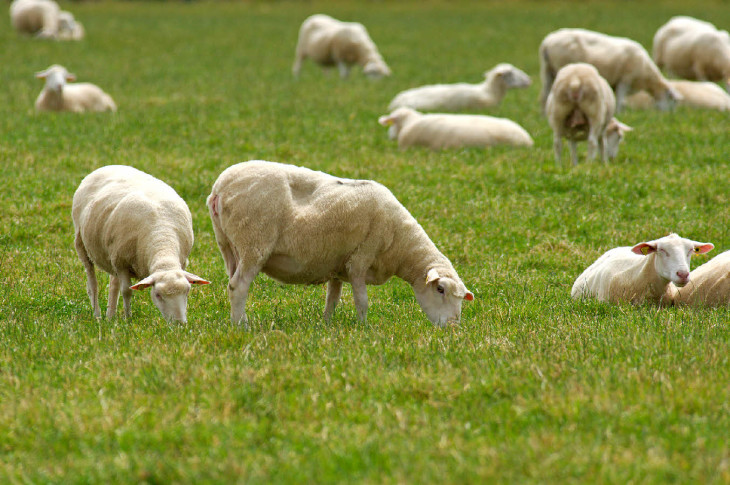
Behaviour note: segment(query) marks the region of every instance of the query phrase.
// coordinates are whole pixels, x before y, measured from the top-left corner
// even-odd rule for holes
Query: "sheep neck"
[[[498,103],[503,99],[506,94],[507,88],[504,83],[500,80],[496,74],[489,74],[486,80],[482,83],[483,89],[484,94],[492,100],[492,102]]]
[[[181,259],[180,242],[178,236],[172,228],[158,228],[145,239],[139,251],[146,256],[142,258],[145,262],[145,267],[149,269],[149,275],[161,271],[169,271],[184,268],[185,259]]]
[[[436,269],[440,275],[459,280],[455,270],[449,261],[437,248],[419,225],[416,234],[408,234],[406,238],[402,236],[400,241],[395,241],[394,246],[403,248],[404,252],[400,261],[400,265],[395,275],[417,288],[425,285],[427,272],[431,269]]]
[[[660,299],[665,294],[669,281],[657,274],[655,266],[656,253],[651,253],[644,258],[638,277],[640,281],[645,281],[646,283],[642,294],[636,295],[641,299],[645,299],[655,301]]]

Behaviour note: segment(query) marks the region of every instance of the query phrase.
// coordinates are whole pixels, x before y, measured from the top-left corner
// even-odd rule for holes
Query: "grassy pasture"
[[[730,343],[727,310],[653,308],[571,301],[568,293],[576,276],[607,248],[653,239],[671,231],[717,245],[712,255],[728,249],[728,114],[680,109],[672,113],[626,111],[620,119],[633,127],[615,163],[554,166],[551,131],[539,113],[538,43],[549,32],[563,26],[580,26],[634,38],[650,49],[654,31],[672,15],[690,14],[728,28],[730,11],[724,2],[452,2],[313,2],[91,3],[65,4],[87,28],[87,39],[79,43],[52,43],[17,37],[7,23],[1,29],[0,200],[0,483],[74,482],[246,482],[472,482],[730,483]],[[224,269],[204,202],[214,180],[226,166],[253,158],[293,163],[347,177],[375,179],[391,188],[453,263],[477,300],[465,303],[461,327],[434,329],[420,310],[408,285],[398,279],[370,290],[369,323],[357,324],[349,287],[331,324],[321,322],[325,288],[284,286],[262,275],[254,283],[249,301],[250,332],[230,325]],[[145,293],[135,295],[132,319],[94,321],[86,295],[84,273],[73,248],[71,196],[83,176],[100,165],[131,164],[170,183],[191,206],[197,238],[188,269],[214,283],[191,291],[187,325],[167,325]],[[425,83],[481,80],[482,72],[500,62],[512,62],[534,78],[530,89],[509,93],[502,106],[489,112],[521,123],[535,138],[535,149],[398,150],[376,121],[396,91]],[[298,27],[307,15],[318,12],[365,23],[395,75],[374,83],[355,72],[346,82],[307,63],[298,82],[290,73]],[[120,108],[116,115],[35,114],[32,105],[42,85],[32,74],[56,62],[112,94]],[[100,275],[104,299],[108,277]]]

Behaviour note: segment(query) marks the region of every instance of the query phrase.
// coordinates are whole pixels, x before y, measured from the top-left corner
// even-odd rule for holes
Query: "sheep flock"
[[[358,318],[364,322],[368,311],[367,285],[381,285],[395,275],[409,283],[421,308],[434,326],[460,322],[462,302],[475,299],[449,260],[388,188],[372,180],[344,178],[285,163],[254,160],[228,166],[212,184],[206,203],[226,273],[231,321],[244,325],[248,322],[246,307],[250,285],[260,271],[286,284],[327,284],[324,320],[331,319],[345,283],[350,283]],[[605,163],[617,158],[620,142],[631,143],[630,128],[616,118],[624,109],[657,109],[657,117],[678,104],[703,109],[730,110],[730,35],[707,21],[675,16],[658,29],[651,53],[636,41],[579,28],[563,28],[547,34],[534,52],[540,67],[541,95],[534,103],[553,133],[555,162],[562,168],[562,139],[568,139],[573,167],[578,165],[577,141],[587,141],[589,162],[598,157]],[[193,243],[192,219],[186,202],[165,182],[129,166],[108,164],[86,175],[73,196],[72,213],[77,254],[86,272],[88,294],[94,316],[101,319],[95,266],[111,274],[106,316],[113,319],[121,290],[125,316],[130,316],[132,290],[150,289],[152,300],[167,320],[187,321],[187,297],[192,285],[206,285],[210,282],[185,270]],[[529,87],[531,76],[502,58],[499,64],[486,70],[482,83],[448,83],[434,78],[431,85],[413,86],[406,80],[373,124],[388,127],[388,137],[402,150],[418,147],[441,150],[508,145],[515,150],[535,149],[533,138],[517,121],[484,114],[504,103],[515,102],[509,91]],[[690,256],[711,251],[714,244],[671,235],[609,250],[576,278],[571,294],[573,299],[592,298],[608,302],[730,306],[727,252],[690,272]],[[355,69],[373,80],[398,74],[397,64],[390,66],[363,24],[316,13],[302,21],[294,50],[293,78],[301,76],[307,60],[325,69],[336,67],[344,84]],[[55,63],[34,75],[45,82],[34,106],[39,116],[84,116],[80,114],[53,115],[45,112],[116,112],[118,107],[110,95],[92,83],[73,83],[77,76]],[[90,41],[82,24],[52,0],[12,0],[9,20],[19,36],[33,36],[37,41]]]

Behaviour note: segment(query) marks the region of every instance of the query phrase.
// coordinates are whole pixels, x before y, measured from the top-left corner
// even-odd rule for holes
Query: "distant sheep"
[[[464,285],[448,259],[438,251],[423,229],[387,188],[373,181],[343,179],[297,166],[261,161],[250,161],[228,167],[217,179],[207,200],[217,242],[222,254],[229,279],[228,289],[232,322],[246,324],[247,318],[245,308],[250,285],[260,271],[282,282],[290,284],[328,284],[324,318],[329,320],[339,300],[343,281],[351,284],[358,318],[365,322],[368,306],[366,284],[384,284],[394,274],[412,285],[418,302],[432,323],[442,326],[460,319],[462,301],[474,298]]]
[[[726,89],[730,89],[730,35],[727,31],[709,30],[705,28],[698,28],[686,31],[665,41],[661,50],[661,57],[665,70],[674,75],[686,79],[704,81],[722,82]]]
[[[574,299],[593,297],[601,301],[617,302],[626,301],[635,303],[648,302],[663,304],[671,304],[671,283],[680,287],[687,285],[690,281],[689,263],[692,254],[705,253],[715,248],[713,244],[698,242],[679,237],[676,233],[653,241],[639,243],[632,247],[619,247],[607,251],[583,272],[576,280],[572,288],[571,295]]]
[[[424,114],[410,108],[404,107],[397,109],[388,115],[382,116],[378,120],[381,125],[390,127],[389,132],[390,139],[397,139],[399,147],[403,149],[412,146],[424,146],[433,149],[438,149],[473,146],[483,147],[502,144],[517,146],[533,146],[533,141],[529,134],[518,124],[508,119],[479,115],[443,114]]]
[[[516,88],[527,88],[532,82],[527,74],[510,64],[503,63],[484,73],[485,81],[479,84],[473,84],[463,83],[430,85],[409,89],[398,94],[391,102],[388,108],[390,112],[400,107],[408,107],[418,110],[436,110],[453,111],[490,108],[499,105],[509,89]]]
[[[668,42],[688,32],[716,32],[717,28],[712,23],[687,16],[674,16],[657,30],[653,39],[652,54],[655,63],[660,69],[665,67],[666,47]]]
[[[58,32],[57,36],[59,40],[79,40],[83,39],[85,35],[85,31],[82,24],[74,18],[73,14],[67,11],[61,11],[59,15]]]
[[[668,80],[670,84],[682,97],[678,105],[704,109],[710,109],[722,111],[730,111],[730,94],[716,84],[711,82],[704,82],[680,80]],[[641,91],[626,98],[624,105],[634,109],[648,109],[653,107],[653,101],[647,92]]]
[[[34,34],[40,38],[48,38],[52,39],[57,37],[59,21],[60,8],[56,2],[52,0],[14,0],[10,6],[10,12],[11,22],[16,31],[23,34]]]
[[[378,78],[384,76],[389,76],[391,72],[365,28],[362,24],[355,22],[343,22],[323,14],[317,14],[309,17],[304,21],[300,29],[294,64],[292,69],[294,76],[298,77],[303,60],[308,58],[324,67],[337,65],[342,78],[348,77],[352,65],[357,65],[361,66],[365,75],[372,78]]]
[[[145,173],[128,166],[112,165],[99,168],[84,178],[73,197],[72,214],[75,231],[75,248],[87,274],[87,290],[95,318],[101,318],[95,264],[110,275],[107,318],[115,317],[120,287],[123,298],[125,316],[130,316],[132,291],[152,287],[151,299],[167,320],[186,321],[187,297],[192,284],[209,284],[206,280],[184,270],[193,244],[192,217],[186,204],[169,185]],[[140,280],[134,285],[130,284],[133,278]]]
[[[730,250],[720,254],[697,268],[690,273],[690,282],[684,287],[676,290],[674,300],[676,304],[716,306],[730,306]]]
[[[542,42],[539,51],[541,69],[542,89],[540,99],[543,113],[548,96],[556,75],[560,68],[570,63],[585,62],[593,65],[614,90],[618,108],[622,105],[625,97],[635,91],[645,90],[653,97],[661,109],[670,109],[681,96],[673,90],[649,56],[645,49],[638,43],[626,38],[610,36],[600,33],[582,29],[560,29],[547,35]]]
[[[34,104],[37,111],[69,111],[73,112],[96,111],[116,111],[117,107],[112,98],[99,87],[90,83],[83,83],[67,84],[68,81],[74,81],[76,76],[68,72],[65,67],[58,65],[53,65],[44,71],[36,73],[36,77],[45,80],[45,85]]]
[[[570,145],[571,158],[573,165],[577,165],[577,154],[576,141],[588,140],[588,160],[593,159],[598,151],[604,163],[617,154],[619,144],[625,132],[632,129],[621,123],[613,117],[615,109],[615,97],[609,85],[592,65],[584,63],[574,63],[562,67],[558,72],[547,99],[546,108],[546,115],[554,134],[554,149],[556,162],[560,163],[562,150],[562,138],[568,138]]]

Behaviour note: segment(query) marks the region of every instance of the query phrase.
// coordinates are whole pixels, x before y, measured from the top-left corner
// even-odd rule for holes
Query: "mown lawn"
[[[465,2],[443,1],[369,2],[63,2],[87,28],[86,41],[62,44],[17,37],[7,22],[0,30],[0,161],[0,483],[172,483],[366,482],[371,483],[730,483],[730,344],[727,309],[665,309],[570,300],[570,289],[576,276],[606,249],[656,238],[671,232],[717,245],[714,252],[694,260],[694,266],[729,248],[728,114],[680,109],[671,113],[626,111],[619,118],[633,127],[615,163],[555,167],[551,132],[539,109],[538,44],[547,33],[564,26],[579,26],[634,38],[650,49],[654,31],[674,14],[690,14],[728,28],[730,11],[723,2]],[[453,263],[477,300],[465,303],[461,327],[434,328],[420,310],[408,285],[399,279],[371,289],[368,324],[358,323],[348,286],[333,321],[322,323],[325,287],[287,287],[261,275],[253,285],[248,307],[249,332],[230,323],[224,270],[204,201],[215,179],[228,165],[254,158],[297,164],[347,177],[376,179],[390,188]],[[167,181],[190,204],[197,238],[188,269],[213,282],[190,293],[187,325],[166,324],[146,294],[135,294],[132,319],[94,321],[85,291],[85,274],[72,246],[71,198],[82,177],[100,165],[129,164]],[[534,136],[534,149],[399,150],[376,121],[397,91],[425,83],[480,80],[483,72],[500,62],[512,62],[534,78],[530,89],[510,92],[493,114],[516,120]],[[395,75],[373,83],[356,72],[345,82],[307,62],[299,80],[292,79],[291,67],[298,28],[304,17],[319,12],[365,23]],[[35,114],[32,105],[43,84],[32,76],[55,62],[106,89],[120,106],[117,114]],[[108,278],[102,275],[102,299]]]

